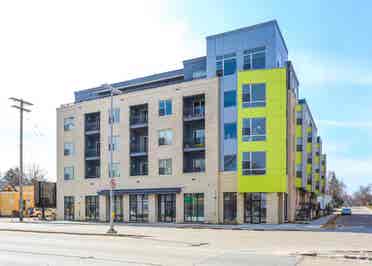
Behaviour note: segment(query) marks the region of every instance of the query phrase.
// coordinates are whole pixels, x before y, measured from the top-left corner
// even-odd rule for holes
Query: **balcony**
[[[86,160],[95,159],[99,158],[100,156],[100,151],[99,147],[98,149],[96,148],[92,148],[94,149],[86,149],[85,154]]]
[[[98,160],[92,160],[90,161],[86,161],[85,176],[86,179],[95,178],[99,178],[100,176],[100,161]]]
[[[184,154],[184,173],[190,173],[201,172],[205,172],[205,152],[204,150],[202,151],[192,151],[185,153]]]
[[[205,150],[205,138],[203,137],[199,138],[186,138],[184,141],[184,150],[185,152],[192,151],[200,151]]]
[[[137,158],[131,158],[131,162],[130,175],[133,176],[143,176],[148,175],[148,167],[147,158],[145,157],[141,157]]]
[[[146,112],[142,112],[135,114],[131,114],[130,119],[130,124],[131,128],[146,127],[148,123],[148,115],[147,110]]]
[[[308,164],[312,164],[312,158],[308,158],[307,161]]]
[[[90,114],[85,114],[85,132],[98,132],[100,129],[100,113],[88,113]]]
[[[296,177],[298,178],[302,178],[302,171],[296,171]]]
[[[308,176],[307,181],[307,185],[311,185],[312,183],[312,177],[310,176]]]
[[[301,144],[297,144],[296,147],[296,151],[298,152],[302,152],[303,150],[303,145]]]
[[[130,148],[130,155],[133,156],[143,156],[147,154],[148,150],[148,148],[147,141],[143,143],[131,143]]]
[[[201,106],[197,108],[190,107],[186,108],[184,108],[184,120],[186,121],[190,121],[195,120],[204,119],[205,114],[205,110],[204,106]]]

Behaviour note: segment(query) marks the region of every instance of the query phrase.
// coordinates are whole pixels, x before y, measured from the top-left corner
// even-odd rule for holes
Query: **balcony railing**
[[[147,124],[148,122],[148,117],[147,112],[141,112],[143,113],[135,114],[131,114],[130,119],[130,124],[133,125],[138,125]]]
[[[205,138],[187,138],[184,142],[184,148],[187,149],[201,149],[205,148]]]
[[[189,173],[200,172],[204,172],[205,170],[205,166],[200,166],[202,167],[185,167],[184,170],[185,173]]]
[[[86,149],[85,154],[85,156],[89,158],[90,157],[99,157],[100,155],[100,149],[98,148],[99,149],[93,148],[95,149]]]
[[[203,105],[202,107],[194,108],[185,108],[184,111],[184,119],[203,119],[205,114],[205,109]]]
[[[131,143],[130,148],[130,152],[133,153],[147,153],[148,149],[148,147],[147,142],[143,143]]]
[[[86,121],[85,124],[85,131],[98,131],[100,129],[100,125],[99,120],[95,120],[97,121]]]

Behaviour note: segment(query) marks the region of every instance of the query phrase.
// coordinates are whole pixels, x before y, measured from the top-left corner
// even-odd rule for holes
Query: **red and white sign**
[[[111,178],[110,181],[110,185],[112,189],[115,189],[117,185],[116,179],[115,178]]]

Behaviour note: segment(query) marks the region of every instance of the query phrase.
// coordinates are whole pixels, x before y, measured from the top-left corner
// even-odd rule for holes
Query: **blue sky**
[[[56,177],[55,152],[55,108],[64,103],[73,102],[73,90],[87,88],[109,82],[115,82],[181,67],[182,60],[205,54],[205,37],[214,34],[274,19],[278,21],[301,84],[300,96],[306,98],[314,116],[328,156],[329,167],[347,184],[349,191],[354,191],[360,185],[372,183],[372,104],[372,28],[370,24],[372,2],[362,1],[357,4],[351,1],[169,1],[122,1],[106,0],[76,1],[70,0],[55,2],[43,0],[5,1],[0,3],[0,30],[3,40],[0,44],[0,83],[4,89],[0,89],[0,113],[3,121],[1,131],[0,171],[4,172],[7,168],[17,165],[18,122],[17,113],[9,108],[8,96],[21,96],[35,103],[32,113],[26,116],[25,133],[25,164],[36,163],[48,170],[50,180]]]

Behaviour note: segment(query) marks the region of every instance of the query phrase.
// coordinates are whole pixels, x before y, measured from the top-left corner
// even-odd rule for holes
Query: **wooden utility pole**
[[[11,97],[9,99],[17,103],[17,105],[12,105],[12,107],[18,109],[20,112],[20,145],[19,143],[20,152],[19,181],[19,185],[20,189],[19,190],[20,194],[19,205],[19,219],[21,223],[23,220],[23,211],[24,207],[23,200],[23,112],[31,112],[31,110],[24,108],[24,105],[32,106],[33,104],[22,99]]]

